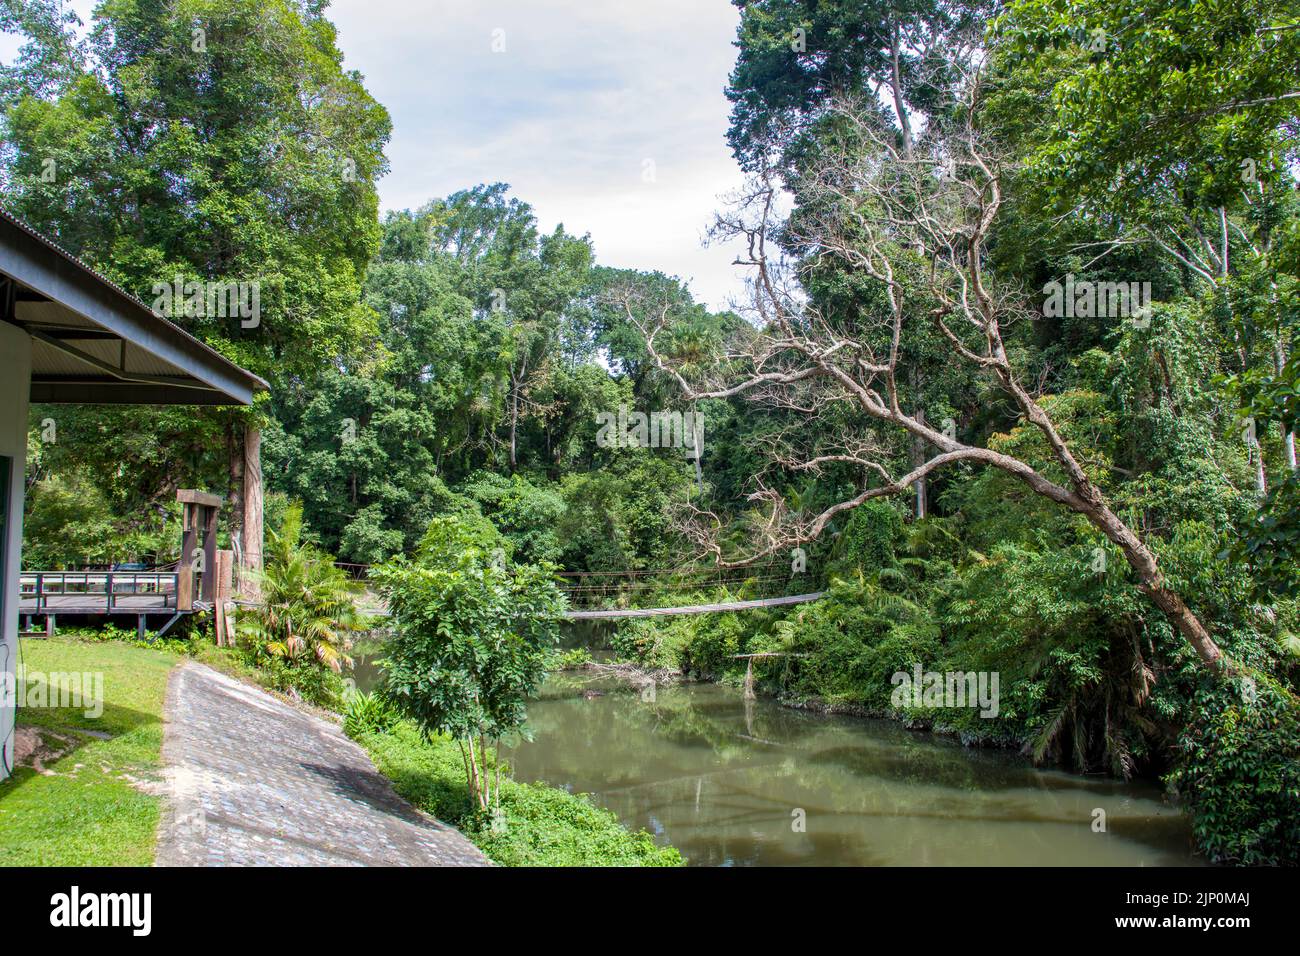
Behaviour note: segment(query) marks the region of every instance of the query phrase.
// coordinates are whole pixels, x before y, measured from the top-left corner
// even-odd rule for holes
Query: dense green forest
[[[713,234],[748,249],[753,299],[735,312],[710,312],[677,277],[597,263],[589,237],[541,229],[528,200],[493,182],[380,215],[375,183],[387,170],[388,113],[347,70],[321,0],[109,0],[83,40],[53,0],[0,3],[0,26],[29,40],[1,77],[4,206],[149,303],[154,284],[174,278],[261,282],[259,325],[183,316],[174,320],[272,384],[254,410],[33,408],[24,561],[34,568],[176,557],[179,486],[237,492],[244,431],[260,428],[270,528],[298,502],[308,537],[343,563],[374,564],[415,550],[435,517],[486,517],[521,562],[550,562],[567,571],[626,572],[699,563],[801,565],[790,591],[828,587],[827,599],[786,613],[684,617],[624,625],[613,640],[631,660],[717,679],[737,674],[736,653],[785,650],[802,656],[759,677],[769,693],[894,716],[890,674],[924,668],[1001,673],[998,719],[909,707],[900,716],[1084,771],[1162,776],[1191,813],[1201,850],[1219,862],[1296,862],[1300,836],[1300,492],[1293,430],[1300,415],[1300,363],[1291,356],[1300,317],[1300,18],[1285,0],[908,0],[741,0],[728,141],[750,184],[734,205],[718,210]],[[625,409],[702,415],[702,454],[599,439],[598,418]],[[42,421],[53,417],[58,441],[42,441]]]

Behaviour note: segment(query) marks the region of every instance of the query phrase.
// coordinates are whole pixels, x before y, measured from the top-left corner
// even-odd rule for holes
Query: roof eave
[[[126,397],[152,395],[158,403],[219,405],[226,404],[251,405],[257,392],[270,389],[266,381],[236,365],[177,326],[151,312],[144,305],[6,214],[0,217],[0,270],[44,297],[56,301],[88,321],[145,350],[190,375],[205,387],[189,388],[143,383],[97,381],[79,384],[32,381],[32,401],[125,403],[147,399]],[[59,389],[71,389],[67,397],[52,397]],[[93,397],[69,397],[74,394]]]

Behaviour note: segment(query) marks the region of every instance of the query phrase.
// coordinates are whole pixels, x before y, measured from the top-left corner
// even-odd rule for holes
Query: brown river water
[[[657,688],[652,700],[623,684],[577,672],[553,674],[527,712],[535,739],[502,749],[516,777],[588,794],[630,826],[678,848],[691,866],[857,865],[1197,866],[1185,817],[1167,803],[1158,785],[1034,768],[1013,752],[970,749],[943,737],[906,730],[899,723],[791,710],[770,699],[745,701],[738,687],[701,683]],[[379,648],[359,658],[356,679],[362,690],[374,685]],[[1105,812],[1105,832],[1094,831],[1097,809]]]
[[[703,683],[660,688],[649,701],[633,690],[569,673],[550,677],[541,698],[528,706],[535,739],[506,750],[516,778],[587,793],[631,827],[645,829],[679,849],[692,866],[858,865],[1195,866],[1186,819],[1166,802],[1158,786],[1037,769],[1013,753],[965,748],[949,739],[909,731],[895,722],[818,714],[786,708],[771,700],[745,701],[737,688]],[[1105,833],[1092,829],[1097,809],[1105,811]]]

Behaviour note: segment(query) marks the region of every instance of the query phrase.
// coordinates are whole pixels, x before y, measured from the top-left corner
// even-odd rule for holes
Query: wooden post
[[[201,585],[202,599],[206,602],[215,602],[217,574],[217,540],[219,507],[215,506],[207,506],[202,509],[204,514],[203,569]]]
[[[216,565],[215,584],[216,592],[214,598],[218,601],[231,599],[233,591],[234,551],[222,549],[216,552]]]
[[[217,645],[222,646],[233,646],[235,642],[229,611],[233,588],[234,552],[230,550],[219,550],[216,555],[216,566],[214,575],[215,593],[213,603]]]
[[[191,489],[178,489],[177,500],[183,504],[183,526],[182,553],[178,563],[177,598],[177,610],[192,610],[195,593],[193,578],[193,550],[199,546],[198,536],[202,525],[203,572],[201,600],[211,601],[215,576],[216,537],[218,513],[224,499],[220,496]]]
[[[195,506],[186,502],[183,506],[183,531],[180,556],[177,565],[177,581],[176,606],[178,610],[189,611],[193,606],[194,589],[192,555],[197,543],[197,519]]]
[[[243,532],[241,541],[243,553],[239,578],[239,591],[251,600],[260,600],[261,594],[257,574],[263,568],[263,491],[260,455],[261,434],[258,428],[248,427],[244,435],[243,489],[242,516]]]

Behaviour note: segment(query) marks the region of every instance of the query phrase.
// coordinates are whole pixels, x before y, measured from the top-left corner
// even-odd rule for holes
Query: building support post
[[[244,433],[243,489],[242,514],[243,527],[242,546],[242,559],[238,577],[238,591],[251,601],[260,601],[261,593],[258,575],[263,568],[263,548],[264,544],[262,467],[260,457],[261,435],[260,429],[248,426]]]

